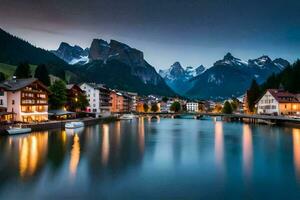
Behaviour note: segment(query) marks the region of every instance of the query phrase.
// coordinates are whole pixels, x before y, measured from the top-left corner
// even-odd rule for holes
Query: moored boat
[[[125,114],[121,116],[120,119],[123,120],[133,120],[136,116],[132,114]]]
[[[84,123],[79,121],[75,121],[71,122],[67,122],[65,125],[65,128],[68,129],[74,129],[82,127],[84,127]]]
[[[14,128],[16,127],[12,128],[6,130],[6,134],[11,135],[24,134],[29,133],[31,132],[31,128]]]

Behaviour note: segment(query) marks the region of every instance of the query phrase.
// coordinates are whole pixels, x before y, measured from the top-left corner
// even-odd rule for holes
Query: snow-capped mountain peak
[[[267,64],[273,63],[272,62],[272,61],[268,56],[264,55],[256,59],[251,60],[251,59],[248,61],[249,63],[253,65],[253,64],[259,66],[259,67],[263,67]]]
[[[89,60],[88,56],[89,50],[88,48],[84,49],[77,45],[72,46],[65,42],[62,42],[57,50],[52,51],[53,54],[62,59],[66,62],[72,65],[77,64],[85,64],[89,62]]]
[[[248,65],[248,62],[242,60],[233,56],[231,53],[227,53],[222,60],[220,60],[216,62],[215,62],[214,66],[219,65],[226,65],[224,66],[228,65],[233,66],[231,65],[239,66],[243,66]]]
[[[176,62],[172,65],[171,65],[169,69],[163,70],[159,70],[160,75],[173,90],[180,94],[182,94],[186,91],[191,87],[189,80],[199,75],[205,71],[204,65],[200,65],[199,67],[194,67],[190,66],[183,68],[181,64],[178,62]]]
[[[205,71],[205,67],[202,65],[201,65],[198,67],[187,66],[186,68],[183,68],[181,64],[178,62],[176,62],[172,65],[171,65],[169,69],[163,70],[159,70],[159,73],[163,78],[172,80],[177,79],[183,79],[187,80],[196,76],[204,72]]]

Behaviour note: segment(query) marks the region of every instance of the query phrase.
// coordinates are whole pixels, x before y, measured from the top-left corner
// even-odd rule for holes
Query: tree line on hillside
[[[44,85],[49,86],[51,85],[49,73],[46,66],[47,65],[41,64],[36,67],[33,77],[36,78],[44,84]],[[32,74],[30,66],[28,63],[24,62],[25,63],[20,63],[17,67],[15,71],[14,76],[18,79],[31,78],[32,76]]]
[[[281,88],[289,92],[294,93],[300,93],[300,60],[298,60],[293,64],[288,66],[281,72],[277,74],[272,74],[262,85],[258,85],[256,81],[254,79],[248,91],[247,92],[247,96],[248,108],[250,112],[254,112],[255,110],[255,104],[264,93],[267,89],[277,89]]]

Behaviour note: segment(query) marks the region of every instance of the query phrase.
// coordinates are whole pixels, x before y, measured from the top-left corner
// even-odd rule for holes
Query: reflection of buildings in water
[[[138,146],[140,154],[142,155],[144,154],[145,142],[145,134],[144,119],[143,117],[142,117],[138,119]]]
[[[251,128],[250,128],[249,124],[244,124],[243,127],[243,146],[242,144],[243,152],[243,166],[244,174],[249,177],[250,176],[251,176],[252,169],[253,151],[252,134]]]
[[[223,123],[220,121],[215,121],[215,157],[217,166],[221,169],[225,168],[224,167],[224,142],[223,127]]]
[[[62,130],[61,135],[62,144],[65,146],[67,141],[67,134],[65,130]]]
[[[121,141],[121,123],[120,121],[116,121],[115,124],[115,130],[116,144],[117,148],[120,149]]]
[[[158,125],[160,122],[160,116],[158,114],[157,117],[156,115],[154,119],[157,121]]]
[[[76,174],[80,158],[80,142],[79,142],[80,140],[78,134],[75,134],[73,139],[73,143],[71,151],[71,155],[69,168],[71,176],[74,177],[76,176]]]
[[[109,128],[108,124],[103,124],[103,125],[102,129],[103,128],[102,145],[102,163],[105,167],[107,165],[109,157],[109,150],[110,146],[109,141]]]
[[[19,154],[19,171],[20,177],[25,178],[33,176],[34,174],[45,160],[45,159],[47,152],[48,140],[48,136],[47,132],[43,133],[32,134],[25,137],[20,137],[15,140],[12,141],[12,146],[16,143],[18,144]]]
[[[294,162],[295,171],[297,178],[297,180],[300,181],[300,129],[293,128],[292,133],[293,131],[293,146]]]

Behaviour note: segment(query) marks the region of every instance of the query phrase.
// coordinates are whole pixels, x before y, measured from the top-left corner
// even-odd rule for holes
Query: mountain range
[[[259,83],[263,83],[270,75],[279,73],[290,63],[282,58],[272,60],[265,55],[255,59],[251,59],[244,61],[231,55],[230,53],[226,54],[223,59],[216,61],[211,68],[205,68],[202,64],[197,67],[182,67],[180,63],[176,61],[168,70],[160,70],[158,74],[154,67],[149,64],[144,58],[143,52],[118,41],[112,40],[108,42],[101,39],[94,39],[89,48],[83,48],[77,45],[72,46],[65,42],[61,43],[57,50],[49,51],[36,47],[27,42],[8,33],[0,28],[0,72],[1,66],[10,67],[14,67],[21,62],[27,62],[32,65],[45,64],[52,75],[65,79],[69,83],[90,82],[103,83],[112,88],[116,88],[130,91],[137,92],[143,95],[154,94],[165,96],[174,96],[177,94],[191,98],[221,100],[233,96],[239,96],[243,94],[249,86],[253,78]]]
[[[222,100],[233,96],[237,97],[244,94],[249,87],[253,79],[257,81],[260,84],[264,82],[270,75],[279,73],[286,67],[289,65],[289,62],[283,59],[279,58],[272,60],[267,56],[265,55],[255,59],[249,59],[248,61],[244,61],[238,58],[236,58],[229,53],[227,53],[222,60],[216,61],[213,66],[209,68],[204,72],[189,81],[192,86],[184,95],[188,96],[192,98],[209,99]]]
[[[177,94],[171,90],[160,75],[156,72],[155,68],[145,61],[144,56],[142,52],[118,41],[112,40],[108,43],[103,40],[98,39],[94,39],[90,48],[83,49],[77,45],[72,46],[62,41],[57,51],[49,51],[36,47],[25,41],[8,33],[0,28],[0,67],[0,72],[13,71],[19,63],[24,62],[33,65],[46,64],[50,74],[65,80],[69,83],[92,82],[105,84],[109,87],[128,91],[137,92],[142,95],[155,94],[165,96],[174,96]],[[4,71],[1,67],[6,67]]]

